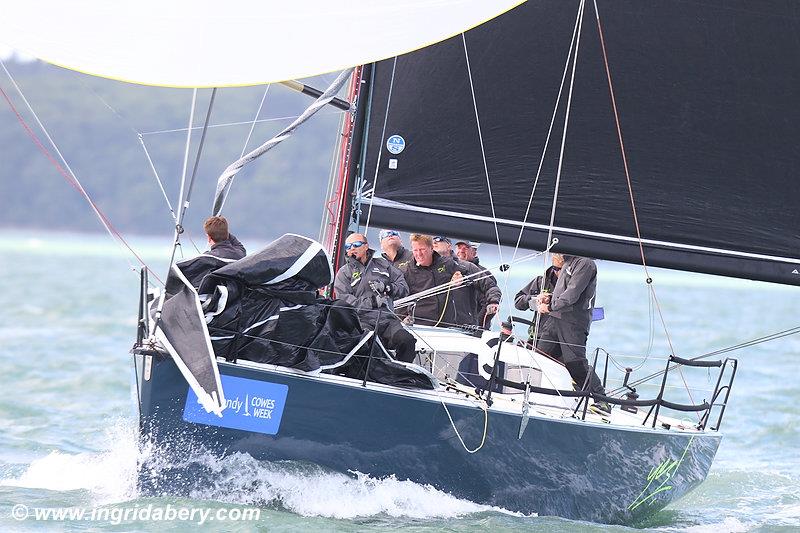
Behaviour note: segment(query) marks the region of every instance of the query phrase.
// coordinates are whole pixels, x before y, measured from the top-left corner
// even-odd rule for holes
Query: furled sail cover
[[[163,306],[161,320],[155,331],[156,337],[172,357],[178,368],[197,396],[199,402],[207,412],[213,412],[222,417],[222,411],[225,407],[225,400],[214,352],[205,322],[204,315],[198,295],[195,289],[177,265],[171,269],[166,288],[166,298]]]
[[[391,360],[373,345],[372,334],[364,330],[353,307],[342,301],[332,301],[318,296],[318,289],[332,282],[333,276],[328,255],[317,241],[297,235],[286,234],[266,246],[263,250],[239,260],[215,263],[202,255],[179,264],[181,269],[196,280],[200,277],[199,290],[208,331],[215,355],[231,361],[246,360],[315,372],[326,371],[361,379],[366,373],[369,380],[394,385],[429,389],[434,386],[433,377],[420,368]],[[370,364],[366,364],[371,349],[373,358]]]
[[[215,87],[253,85],[316,75],[374,61],[427,46],[482,23],[519,4],[521,0],[394,0],[390,2],[371,0],[349,0],[337,3],[320,0],[241,0],[223,3],[210,0],[135,1],[79,0],[31,0],[23,2],[5,2],[0,20],[0,41],[25,53],[60,66],[90,74],[140,84],[179,87]]]
[[[742,0],[645,2],[638,0],[597,0],[647,261],[652,265],[800,285],[800,14],[796,3],[781,1],[750,2]],[[463,41],[459,36],[435,46],[376,64],[364,163],[365,192],[376,186],[370,225],[428,231],[495,242],[495,232]],[[523,221],[559,90],[579,6],[579,1],[546,0],[526,3],[465,35],[498,228],[502,243],[514,246]],[[599,258],[640,263],[636,233],[593,4],[586,1],[554,226],[559,250]],[[549,224],[571,71],[570,67],[541,175],[521,240],[523,247],[544,249]]]

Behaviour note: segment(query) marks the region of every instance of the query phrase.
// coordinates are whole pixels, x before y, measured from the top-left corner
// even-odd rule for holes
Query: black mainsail
[[[597,1],[629,167],[644,252],[649,265],[800,285],[800,108],[797,104],[800,84],[800,4],[782,1],[752,2],[737,1],[650,2]],[[370,225],[441,233],[495,242],[495,221],[502,244],[515,246],[523,220],[522,247],[537,249],[546,247],[567,100],[565,87],[528,217],[526,210],[557,98],[580,2],[552,0],[526,3],[496,19],[443,43],[375,64],[364,164],[366,203],[372,201]],[[624,262],[642,262],[593,3],[585,3],[553,233],[559,251]],[[403,151],[391,154],[386,145],[391,136],[402,136]],[[486,160],[484,165],[474,106],[478,112]],[[492,189],[494,216],[488,199],[487,172]]]

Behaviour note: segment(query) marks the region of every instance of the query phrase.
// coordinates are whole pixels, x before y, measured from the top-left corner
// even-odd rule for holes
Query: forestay
[[[795,3],[774,1],[648,2],[599,0],[598,6],[646,259],[650,265],[800,285],[800,181],[796,178],[800,163],[800,46],[800,20]],[[541,174],[527,218],[526,210],[562,82],[580,2],[551,0],[527,3],[459,37],[375,66],[365,161],[366,192],[375,188],[371,225],[440,233],[495,242],[495,220],[502,244],[514,246],[524,221],[522,247],[544,249],[549,227],[570,76],[566,80]],[[559,241],[556,250],[610,260],[641,263],[640,252],[594,7],[589,1],[584,13],[553,232]],[[475,109],[479,117],[486,159],[485,168]],[[495,219],[488,196],[487,173],[494,201]]]

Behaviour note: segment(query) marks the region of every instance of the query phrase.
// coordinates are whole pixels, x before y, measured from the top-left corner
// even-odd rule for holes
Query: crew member
[[[460,260],[472,263],[486,273],[489,277],[489,283],[496,287],[498,286],[496,278],[491,274],[489,270],[482,266],[479,261],[477,254],[479,243],[464,240],[456,242],[456,254]],[[484,299],[481,304],[478,320],[480,325],[481,323],[485,329],[490,329],[492,320],[499,309],[499,305],[491,308],[494,310],[490,312],[487,309],[490,304]]]
[[[447,326],[456,324],[456,310],[452,293],[457,290],[464,276],[455,262],[444,258],[434,251],[432,236],[419,234],[411,234],[411,247],[414,259],[404,273],[411,295],[437,287],[441,287],[430,295],[419,299],[403,312],[415,323],[426,325],[438,325]],[[452,282],[450,286],[446,285]]]
[[[382,252],[382,256],[394,266],[404,272],[413,261],[414,257],[411,251],[403,247],[399,233],[395,230],[382,230],[379,234],[380,243]]]
[[[587,258],[569,255],[553,254],[553,265],[562,267],[549,302],[541,301],[537,307],[538,312],[551,317],[550,326],[541,340],[552,343],[549,355],[563,362],[578,387],[586,388],[594,394],[605,395],[605,391],[599,378],[594,370],[588,363],[586,355],[586,347],[596,292],[597,268],[594,261]],[[606,401],[595,401],[592,407],[595,411],[609,413],[611,409]]]
[[[222,216],[212,216],[205,220],[204,227],[210,249],[205,253],[209,255],[223,259],[230,259],[237,260],[246,256],[246,250],[243,244],[233,235],[229,233],[228,224],[227,220]]]
[[[406,362],[413,362],[416,355],[414,336],[404,329],[400,321],[393,313],[393,300],[407,296],[409,292],[408,286],[402,272],[393,266],[385,259],[376,255],[374,250],[370,249],[366,237],[362,234],[351,234],[346,240],[345,249],[347,256],[345,264],[340,268],[335,277],[334,288],[337,297],[356,307],[361,323],[365,328],[375,331],[386,348],[396,351],[395,359]]]
[[[192,286],[199,290],[204,279],[208,274],[221,267],[236,260],[243,258],[246,254],[245,247],[233,235],[229,233],[227,220],[221,216],[212,216],[204,221],[204,229],[210,249],[197,256],[177,262],[176,265]],[[168,294],[172,294],[181,287],[182,281],[170,273],[166,290]]]
[[[534,312],[533,320],[534,324],[529,327],[529,347],[533,347],[534,337],[536,337],[536,348],[546,353],[550,353],[552,349],[551,343],[542,344],[541,339],[550,326],[551,314],[540,314],[537,310],[539,303],[548,303],[557,282],[561,266],[556,266],[556,262],[563,264],[563,257],[553,254],[552,259],[554,264],[547,268],[543,276],[537,276],[517,293],[515,297],[515,308],[524,311],[529,309]]]
[[[491,318],[485,324],[484,319],[488,310],[491,316],[497,313],[501,296],[501,292],[494,278],[488,271],[471,262],[460,260],[453,251],[450,239],[444,236],[434,236],[433,241],[433,249],[444,258],[454,261],[463,275],[467,277],[462,287],[451,290],[451,297],[455,299],[456,311],[456,324],[475,325],[489,330]],[[480,274],[485,271],[484,275]]]

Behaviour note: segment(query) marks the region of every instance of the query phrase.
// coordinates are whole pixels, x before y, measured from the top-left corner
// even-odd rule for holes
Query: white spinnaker
[[[344,0],[333,3],[321,0],[234,0],[224,3],[217,0],[139,0],[135,1],[81,0],[29,0],[7,3],[0,18],[0,41],[24,53],[63,67],[93,75],[139,84],[175,87],[221,87],[255,85],[305,77],[339,70],[406,53],[443,40],[482,23],[520,4],[523,0]]]

